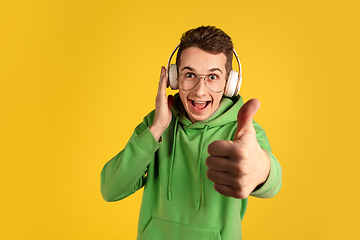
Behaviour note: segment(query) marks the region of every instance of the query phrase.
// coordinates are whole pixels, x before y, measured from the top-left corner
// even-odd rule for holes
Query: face
[[[203,121],[209,118],[218,108],[223,95],[223,91],[216,93],[212,91],[206,86],[203,77],[196,87],[188,91],[184,91],[180,87],[179,92],[180,97],[189,119],[194,123],[199,121]],[[191,47],[182,51],[180,58],[179,75],[190,71],[196,74],[202,74],[207,75],[212,73],[226,76],[226,57],[224,53],[216,54],[212,54],[204,51],[196,47]]]

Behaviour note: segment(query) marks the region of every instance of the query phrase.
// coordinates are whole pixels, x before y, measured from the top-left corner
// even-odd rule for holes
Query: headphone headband
[[[166,70],[167,74],[168,75],[170,63],[173,56],[176,51],[180,46],[180,43],[179,43],[172,52],[168,60],[167,66]]]

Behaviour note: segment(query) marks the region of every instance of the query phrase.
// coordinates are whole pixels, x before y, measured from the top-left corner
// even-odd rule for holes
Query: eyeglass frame
[[[180,84],[179,83],[179,88],[180,88],[184,91],[189,91],[195,88],[199,83],[201,78],[204,78],[204,82],[207,88],[213,92],[215,93],[219,93],[223,91],[226,87],[226,86],[228,79],[224,76],[220,74],[198,74],[191,72],[181,73],[177,78],[178,83],[179,81],[180,76],[190,73],[195,75],[198,78],[195,84],[192,88],[186,90],[180,86]],[[215,91],[210,88],[207,83],[206,78],[207,78],[211,75],[217,75],[221,77],[225,80],[225,85],[223,89],[218,91]],[[204,75],[206,76],[201,76]],[[227,75],[229,75],[228,73]]]

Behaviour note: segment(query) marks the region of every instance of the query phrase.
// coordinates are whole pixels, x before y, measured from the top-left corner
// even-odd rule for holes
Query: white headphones
[[[224,91],[224,95],[231,97],[239,93],[242,81],[242,73],[241,64],[238,56],[235,50],[233,48],[233,52],[236,58],[238,64],[240,75],[237,71],[231,70],[229,74],[226,86]],[[176,64],[170,64],[172,57],[178,48],[179,48],[180,44],[178,44],[171,54],[167,64],[167,68],[168,84],[173,90],[179,89],[179,87],[177,79],[178,75],[177,68]]]

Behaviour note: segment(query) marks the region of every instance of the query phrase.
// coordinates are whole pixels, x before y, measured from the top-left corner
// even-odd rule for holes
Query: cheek
[[[214,104],[217,108],[220,104],[220,102],[222,98],[223,94],[218,94],[214,96],[213,94],[213,98]]]
[[[187,102],[187,95],[189,94],[187,94],[183,91],[180,89],[179,91],[179,95],[183,105],[186,106]]]

